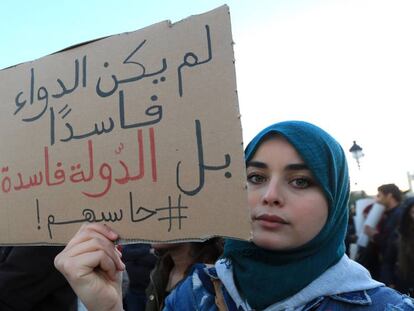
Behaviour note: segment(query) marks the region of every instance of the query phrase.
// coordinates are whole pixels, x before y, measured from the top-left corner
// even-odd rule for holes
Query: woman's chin
[[[254,232],[253,236],[253,240],[252,240],[254,244],[262,248],[269,250],[278,251],[285,250],[290,248],[288,244],[287,246],[285,241],[285,243],[276,237],[263,233],[259,233],[255,234]]]

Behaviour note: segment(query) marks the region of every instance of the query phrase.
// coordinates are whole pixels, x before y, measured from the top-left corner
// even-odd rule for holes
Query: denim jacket
[[[335,311],[349,310],[358,311],[414,311],[414,303],[412,299],[393,290],[371,279],[368,272],[363,267],[344,256],[338,263],[329,269],[317,279],[293,296],[267,307],[264,311],[314,311],[318,310]],[[234,283],[231,263],[224,260],[219,260],[214,267],[207,267],[203,265],[196,265],[187,279],[166,298],[164,311],[176,310],[185,311],[195,310],[200,311],[218,311],[215,301],[216,295],[211,279],[221,279],[221,293],[224,299],[228,311],[248,311],[252,310],[246,301],[241,298]]]

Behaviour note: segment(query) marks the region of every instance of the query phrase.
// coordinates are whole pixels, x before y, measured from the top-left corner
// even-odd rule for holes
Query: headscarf
[[[339,261],[345,252],[345,238],[348,219],[349,179],[348,170],[345,155],[338,142],[322,129],[312,124],[301,121],[288,121],[274,124],[261,131],[247,146],[245,150],[245,162],[251,160],[264,138],[271,134],[278,134],[285,138],[296,150],[309,168],[321,188],[327,200],[329,209],[327,221],[319,233],[307,243],[295,249],[279,251],[268,250],[255,245],[254,243],[227,239],[223,256],[231,260],[236,286],[252,308],[260,310],[285,299],[300,291],[330,267]]]

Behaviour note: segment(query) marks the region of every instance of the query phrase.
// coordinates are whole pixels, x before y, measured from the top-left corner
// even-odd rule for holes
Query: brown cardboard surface
[[[149,241],[197,240],[216,235],[248,239],[250,230],[248,219],[241,127],[238,106],[229,11],[227,5],[201,15],[193,16],[174,24],[165,21],[134,32],[119,34],[68,49],[31,62],[0,70],[0,244],[55,244],[66,243],[84,222],[105,222],[119,232],[122,238]]]

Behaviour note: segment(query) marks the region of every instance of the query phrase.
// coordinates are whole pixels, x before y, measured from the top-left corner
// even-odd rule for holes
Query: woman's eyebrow
[[[285,169],[283,170],[287,171],[291,171],[304,170],[310,170],[308,166],[306,164],[302,163],[297,163],[293,164],[290,164],[286,165]]]
[[[268,165],[265,163],[257,161],[249,161],[246,163],[246,167],[253,167],[265,169],[268,168]]]

